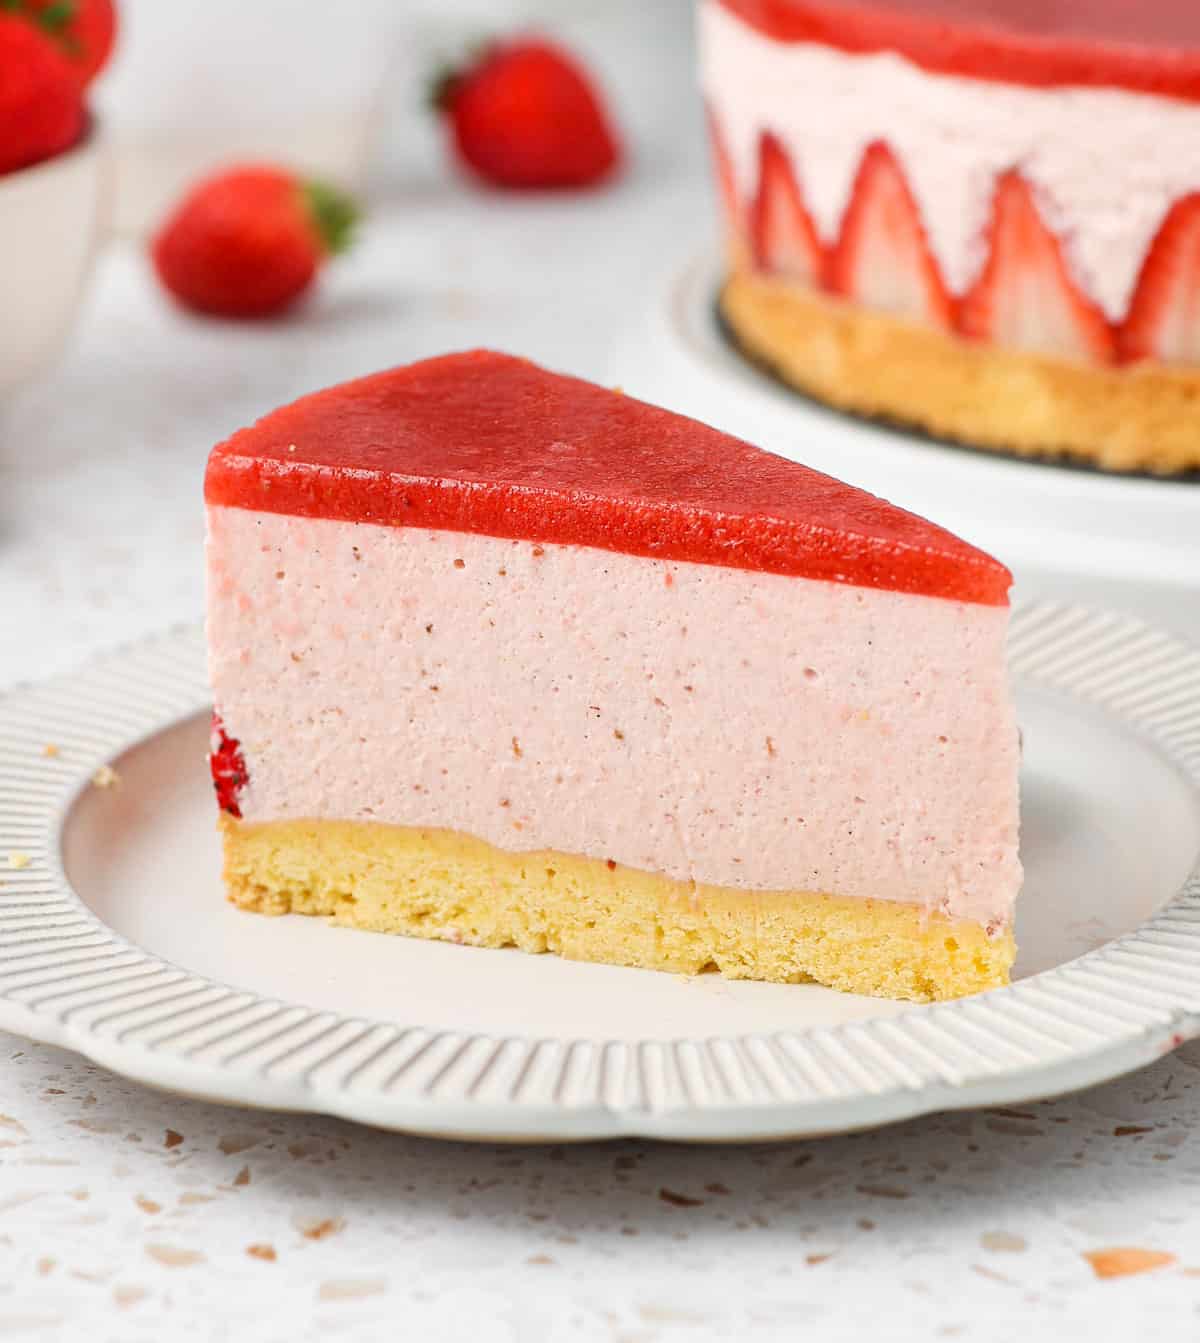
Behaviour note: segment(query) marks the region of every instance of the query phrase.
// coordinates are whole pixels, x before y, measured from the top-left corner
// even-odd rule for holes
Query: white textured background
[[[1200,1044],[1124,1081],[1059,1102],[920,1121],[868,1135],[761,1148],[693,1149],[628,1142],[574,1149],[471,1147],[379,1134],[324,1119],[225,1110],[147,1092],[58,1051],[0,1037],[0,1338],[263,1341],[319,1338],[673,1343],[686,1340],[1002,1339],[1193,1338],[1200,1334]],[[105,256],[72,348],[53,375],[0,409],[0,685],[79,665],[91,652],[200,612],[201,471],[208,446],[235,426],[311,387],[437,350],[491,342],[574,372],[602,374],[613,342],[672,263],[709,234],[697,101],[690,85],[686,4],[547,3],[531,11],[570,34],[604,73],[635,145],[630,172],[600,196],[521,201],[482,196],[442,170],[436,136],[417,118],[411,74],[390,90],[371,213],[359,251],[329,274],[317,299],[282,325],[236,328],[182,318],[155,291],[138,247],[122,243]],[[1183,629],[1200,629],[1194,592],[1104,587],[1023,572],[1022,587],[1117,603]],[[531,10],[483,0],[456,8],[414,6],[406,69],[421,69],[444,34]],[[1168,1251],[1176,1261],[1143,1276],[1100,1281],[1084,1255],[1114,1245]]]

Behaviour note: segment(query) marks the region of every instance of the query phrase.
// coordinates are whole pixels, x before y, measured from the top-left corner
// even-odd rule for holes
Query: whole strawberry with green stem
[[[50,37],[69,62],[81,87],[91,83],[110,58],[116,37],[117,18],[113,0],[0,0],[0,13],[10,13],[26,18]]]
[[[600,95],[580,63],[560,45],[531,36],[486,44],[468,65],[441,75],[434,88],[433,101],[448,123],[458,157],[477,175],[493,185],[521,189],[587,187],[611,175],[621,159],[621,146]]]
[[[346,195],[324,183],[302,179],[289,171],[265,165],[247,165],[227,170],[201,182],[184,199],[153,238],[151,253],[158,275],[169,292],[184,306],[203,313],[236,318],[275,316],[293,304],[309,287],[327,258],[348,248],[359,215],[356,207]]]

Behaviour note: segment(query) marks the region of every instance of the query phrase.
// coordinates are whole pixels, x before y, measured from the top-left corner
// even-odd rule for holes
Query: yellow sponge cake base
[[[737,261],[721,295],[721,310],[740,347],[791,385],[839,409],[915,427],[936,436],[1031,457],[1067,457],[1109,470],[1172,474],[1200,470],[1200,368],[1144,362],[1123,366],[1075,363],[1048,355],[965,341],[925,325],[865,309],[779,278],[761,275]]]
[[[715,968],[728,977],[793,983],[814,981],[844,991],[918,1001],[957,998],[1007,983],[1015,949],[1010,931],[989,938],[981,924],[932,914],[912,905],[803,891],[758,892],[687,883],[608,862],[553,852],[513,853],[452,831],[341,821],[294,821],[248,824],[223,815],[224,875],[230,900],[241,908],[267,914],[297,913],[324,916],[339,925],[490,947],[517,947],[524,951],[691,975]]]

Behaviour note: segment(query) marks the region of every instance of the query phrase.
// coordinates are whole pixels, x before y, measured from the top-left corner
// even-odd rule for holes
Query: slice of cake
[[[356,927],[680,972],[823,984],[857,992],[925,1000],[967,994],[1005,982],[1014,953],[1011,918],[1018,887],[1017,734],[1005,676],[1008,570],[943,530],[860,491],[675,414],[512,357],[481,351],[428,360],[323,391],[274,412],[213,450],[207,472],[210,663],[215,705],[213,758],[230,899],[249,910],[319,914]]]
[[[1200,464],[1200,5],[1119,0],[988,0],[701,0],[701,79],[716,148],[730,257],[722,310],[739,344],[795,386],[840,408],[904,422],[941,436],[1028,455],[1069,455],[1109,469],[1185,472]]]

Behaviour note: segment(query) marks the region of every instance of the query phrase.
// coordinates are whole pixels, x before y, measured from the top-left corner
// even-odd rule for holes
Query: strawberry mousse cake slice
[[[1200,470],[1200,5],[1162,0],[1141,6],[1124,0],[993,0],[973,7],[958,0],[700,0],[701,78],[715,153],[729,255],[721,310],[739,345],[796,387],[839,408],[908,424],[944,438],[1034,456],[1069,456],[1107,469],[1178,473]]]
[[[999,563],[936,526],[851,487],[675,414],[502,354],[479,351],[426,360],[316,393],[277,411],[213,449],[207,471],[208,638],[215,709],[212,759],[230,900],[251,911],[312,913],[355,927],[678,972],[821,984],[861,993],[931,1001],[1004,984],[1013,958],[1012,911],[1022,877],[1018,857],[1017,732],[1004,669],[1010,573]]]

